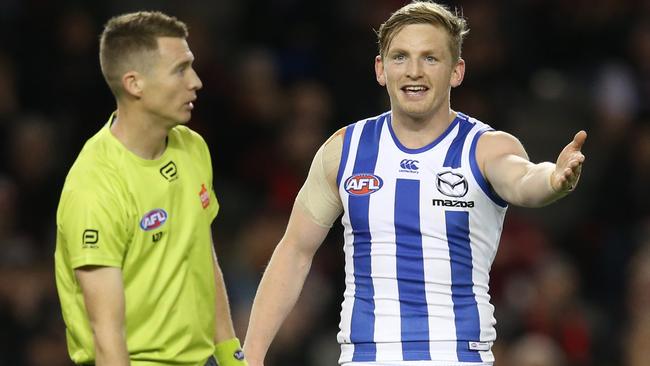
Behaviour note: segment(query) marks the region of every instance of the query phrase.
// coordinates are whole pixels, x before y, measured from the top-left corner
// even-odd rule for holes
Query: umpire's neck
[[[138,109],[130,108],[124,108],[118,104],[118,109],[110,127],[112,134],[130,151],[141,158],[149,160],[154,160],[160,157],[166,149],[168,132],[174,126],[157,119],[149,113],[144,113]]]

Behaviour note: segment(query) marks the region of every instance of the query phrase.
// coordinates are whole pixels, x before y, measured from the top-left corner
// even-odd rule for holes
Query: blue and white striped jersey
[[[488,125],[460,113],[441,136],[427,146],[417,149],[406,148],[397,139],[392,129],[390,111],[379,116],[361,121],[346,127],[337,181],[344,210],[343,216],[346,283],[338,339],[342,349],[340,362],[361,361],[405,361],[428,360],[444,362],[448,364],[472,362],[494,362],[491,347],[496,337],[493,309],[488,292],[489,271],[497,250],[507,204],[492,191],[480,171],[475,158],[476,143],[481,134],[491,129]]]

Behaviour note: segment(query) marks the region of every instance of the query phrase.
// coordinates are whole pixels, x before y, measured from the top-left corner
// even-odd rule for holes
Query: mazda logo
[[[445,171],[447,172],[438,173],[436,177],[436,185],[439,192],[447,196],[452,197],[461,197],[465,196],[468,190],[468,184],[466,178],[461,174],[450,171]]]

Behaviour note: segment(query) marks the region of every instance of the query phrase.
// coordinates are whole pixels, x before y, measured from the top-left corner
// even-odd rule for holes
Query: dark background
[[[69,365],[53,273],[55,211],[65,175],[86,139],[100,129],[116,105],[99,72],[97,38],[105,21],[112,15],[135,10],[164,10],[190,24],[189,43],[196,57],[195,67],[203,82],[190,127],[202,133],[211,148],[221,212],[215,223],[215,239],[220,262],[226,274],[237,333],[244,339],[251,302],[264,266],[283,232],[294,197],[306,175],[311,158],[321,143],[339,127],[388,110],[387,94],[374,80],[373,59],[377,51],[374,30],[405,1],[388,0],[278,1],[96,1],[1,0],[0,15],[0,365]],[[584,151],[587,158],[579,189],[562,201],[543,209],[510,208],[492,273],[491,292],[498,322],[497,366],[650,366],[650,74],[650,1],[609,0],[452,1],[462,9],[472,29],[462,51],[468,67],[463,85],[452,92],[453,107],[520,138],[533,161],[552,161],[580,128],[590,133]],[[319,251],[299,303],[276,338],[266,365],[334,365],[339,354],[336,337],[343,286],[342,240],[339,222]]]

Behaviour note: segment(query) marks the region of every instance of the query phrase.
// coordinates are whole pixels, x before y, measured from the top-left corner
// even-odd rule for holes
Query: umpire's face
[[[194,58],[185,39],[172,37],[159,37],[158,42],[158,51],[157,60],[154,61],[150,71],[144,77],[144,85],[141,103],[148,113],[156,117],[170,127],[188,122],[190,120],[194,102],[197,96],[195,92],[202,87],[202,83],[192,66]]]

